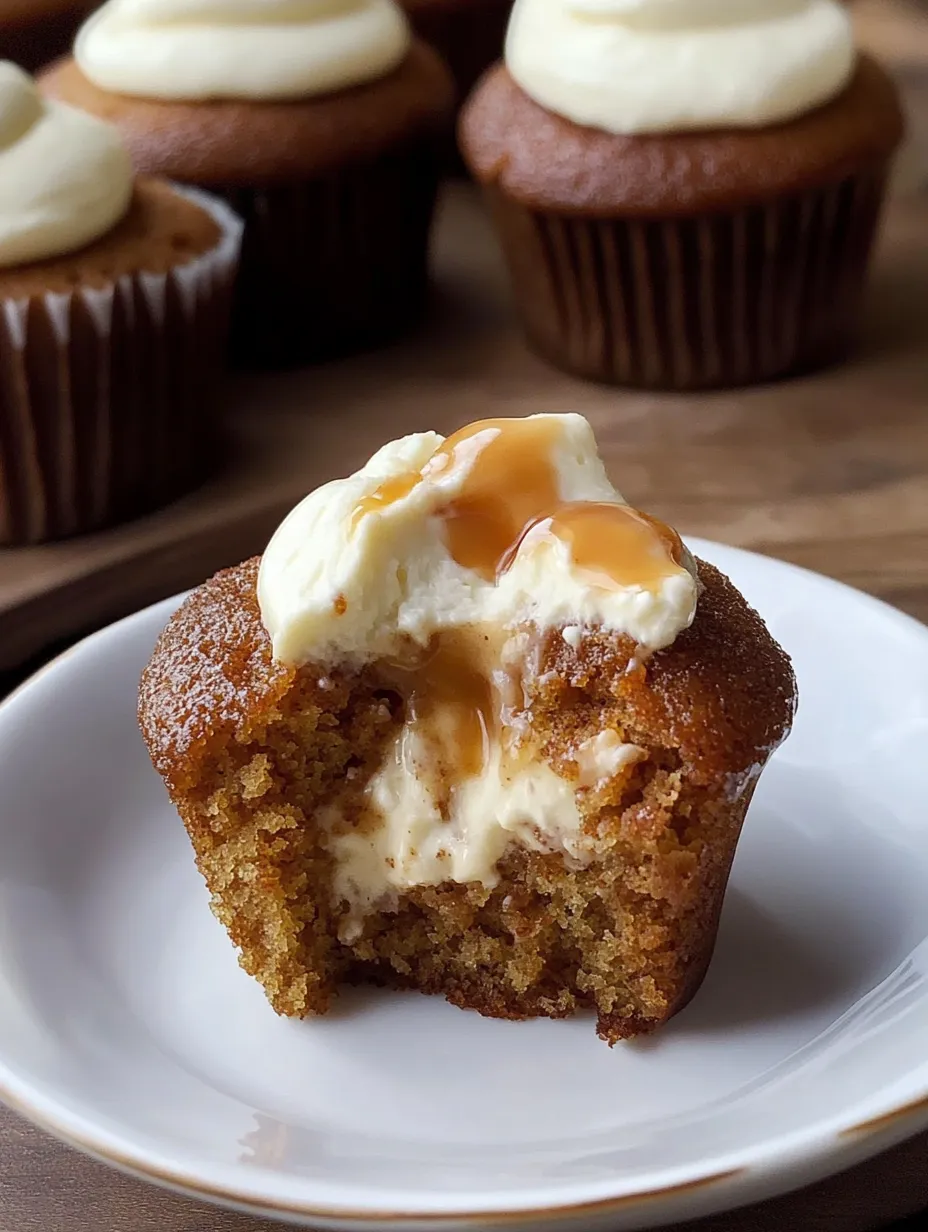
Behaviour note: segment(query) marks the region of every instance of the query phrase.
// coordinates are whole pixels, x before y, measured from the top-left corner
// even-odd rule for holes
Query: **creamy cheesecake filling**
[[[335,862],[334,899],[349,906],[341,926],[341,939],[349,943],[360,933],[366,913],[392,907],[397,894],[414,886],[477,882],[491,889],[499,880],[497,865],[511,841],[536,852],[560,853],[572,867],[587,864],[595,852],[595,836],[584,833],[582,802],[587,794],[644,758],[646,751],[606,730],[566,751],[557,771],[537,753],[524,706],[525,668],[530,670],[537,637],[480,626],[443,635],[413,664],[383,664],[378,667],[385,685],[401,697],[405,720],[378,767],[348,811],[333,804],[321,818]]]
[[[583,864],[593,856],[596,838],[583,832],[583,796],[630,769],[646,752],[606,729],[559,754],[557,769],[542,758],[533,742],[526,687],[542,640],[557,631],[575,649],[593,629],[628,637],[635,645],[638,662],[667,644],[693,620],[698,590],[695,565],[675,531],[628,506],[606,477],[588,424],[578,416],[549,416],[474,423],[448,439],[425,433],[384,447],[360,473],[313,493],[284,522],[264,554],[258,600],[278,658],[294,664],[316,663],[371,670],[401,705],[403,721],[373,775],[315,819],[326,829],[335,865],[333,898],[349,905],[343,924],[344,940],[356,935],[365,912],[383,907],[404,888],[448,882],[496,884],[498,863],[510,842]]]

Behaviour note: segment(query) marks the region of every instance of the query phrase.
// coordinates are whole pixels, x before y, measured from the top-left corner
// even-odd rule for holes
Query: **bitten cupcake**
[[[596,379],[635,386],[680,389],[745,384],[793,373],[839,357],[853,335],[891,158],[904,129],[894,84],[871,58],[856,53],[845,7],[830,0],[516,0],[507,38],[505,62],[489,72],[470,100],[460,123],[461,151],[490,198],[510,268],[523,325],[533,347],[559,367]]]
[[[0,10],[0,60],[11,60],[32,71],[68,50],[75,33],[94,4],[94,0],[3,0]]]
[[[426,301],[428,239],[438,179],[439,148],[453,109],[453,84],[448,71],[432,49],[414,39],[395,0],[111,0],[81,29],[73,58],[48,71],[40,84],[50,95],[113,121],[121,128],[138,171],[210,188],[224,195],[247,222],[235,326],[235,359],[270,366],[322,359],[376,345],[402,332],[421,315]]]
[[[733,584],[709,564],[693,558],[675,531],[625,504],[607,476],[588,423],[577,414],[548,414],[471,423],[447,439],[428,431],[385,444],[360,471],[316,490],[290,512],[258,559],[225,571],[197,589],[171,617],[141,678],[138,715],[149,752],[187,829],[216,914],[278,1014],[324,1014],[341,985],[375,983],[444,995],[454,1004],[499,1018],[565,1017],[584,1007],[596,1010],[598,1034],[610,1044],[657,1029],[693,997],[708,967],[736,846],[758,779],[793,722],[797,687],[788,658]]]
[[[97,529],[147,511],[179,495],[201,478],[215,449],[208,422],[221,369],[241,224],[224,203],[153,180],[133,181],[129,157],[115,128],[69,107],[44,100],[29,77],[12,63],[0,62],[0,544],[35,543]]]

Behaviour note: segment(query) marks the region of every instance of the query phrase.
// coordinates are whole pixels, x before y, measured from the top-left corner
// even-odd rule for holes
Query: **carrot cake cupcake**
[[[129,157],[116,128],[69,107],[44,99],[20,67],[0,61],[0,545],[33,543],[97,529],[145,512],[178,496],[203,476],[217,448],[210,419],[221,373],[241,224],[224,203],[153,180],[134,181]]]
[[[220,192],[244,219],[246,228],[237,298],[233,355],[241,362],[269,366],[325,359],[386,341],[411,327],[426,304],[428,243],[439,172],[440,151],[451,121],[454,91],[450,73],[433,50],[414,37],[396,0],[329,0],[324,4],[265,0],[110,0],[81,28],[74,56],[44,73],[40,85],[51,96],[110,120],[121,129],[138,171]]]
[[[582,1007],[595,1008],[599,1034],[610,1043],[658,1027],[690,999],[708,967],[735,845],[759,775],[793,720],[795,685],[788,659],[732,584],[712,566],[693,559],[673,530],[627,506],[606,476],[588,423],[576,414],[474,423],[447,439],[427,432],[385,445],[358,474],[327,484],[298,505],[274,535],[263,557],[218,574],[187,599],[164,630],[141,682],[139,716],[148,749],[186,825],[217,915],[277,1012],[288,1015],[322,1014],[340,984],[374,982],[443,994],[454,1003],[498,1018],[563,1017]]]
[[[596,379],[634,386],[679,389],[745,384],[793,373],[839,357],[853,336],[890,163],[904,127],[892,80],[870,57],[856,53],[848,13],[834,0],[515,0],[503,62],[482,80],[463,113],[459,131],[464,159],[489,196],[509,265],[518,309],[531,346],[560,367]]]

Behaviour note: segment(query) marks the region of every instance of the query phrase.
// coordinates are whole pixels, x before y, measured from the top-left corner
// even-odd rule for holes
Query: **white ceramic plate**
[[[276,1019],[211,916],[185,834],[148,759],[135,725],[136,682],[174,600],[157,605],[90,638],[40,673],[0,708],[0,1096],[64,1139],[150,1179],[253,1211],[330,1227],[573,1226],[643,1227],[759,1199],[844,1167],[928,1124],[928,630],[869,597],[787,565],[717,545],[693,543],[741,586],[795,660],[802,698],[795,731],[762,778],[736,860],[715,959],[699,996],[651,1041],[609,1049],[596,1038],[590,1018],[517,1024],[487,1020],[419,995],[369,991],[346,995],[327,1019],[302,1023]]]

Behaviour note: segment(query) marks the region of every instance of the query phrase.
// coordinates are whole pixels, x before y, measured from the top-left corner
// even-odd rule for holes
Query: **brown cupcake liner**
[[[429,236],[439,177],[437,143],[431,138],[363,164],[304,183],[256,189],[215,188],[246,222],[233,320],[232,361],[243,366],[282,367],[335,358],[385,343],[408,329],[423,313],[426,301]]]
[[[145,513],[183,494],[204,477],[215,444],[210,418],[222,364],[242,224],[225,204],[193,190],[177,188],[210,213],[223,230],[217,247],[164,274],[141,273],[123,276],[110,287],[0,301],[0,545],[34,544],[100,529]]]
[[[532,348],[556,366],[585,377],[619,385],[668,390],[688,390],[755,383],[810,369],[839,357],[853,337],[885,187],[888,166],[882,164],[826,187],[731,212],[665,219],[592,219],[535,211],[518,204],[491,186],[488,191],[511,273],[517,309]]]

